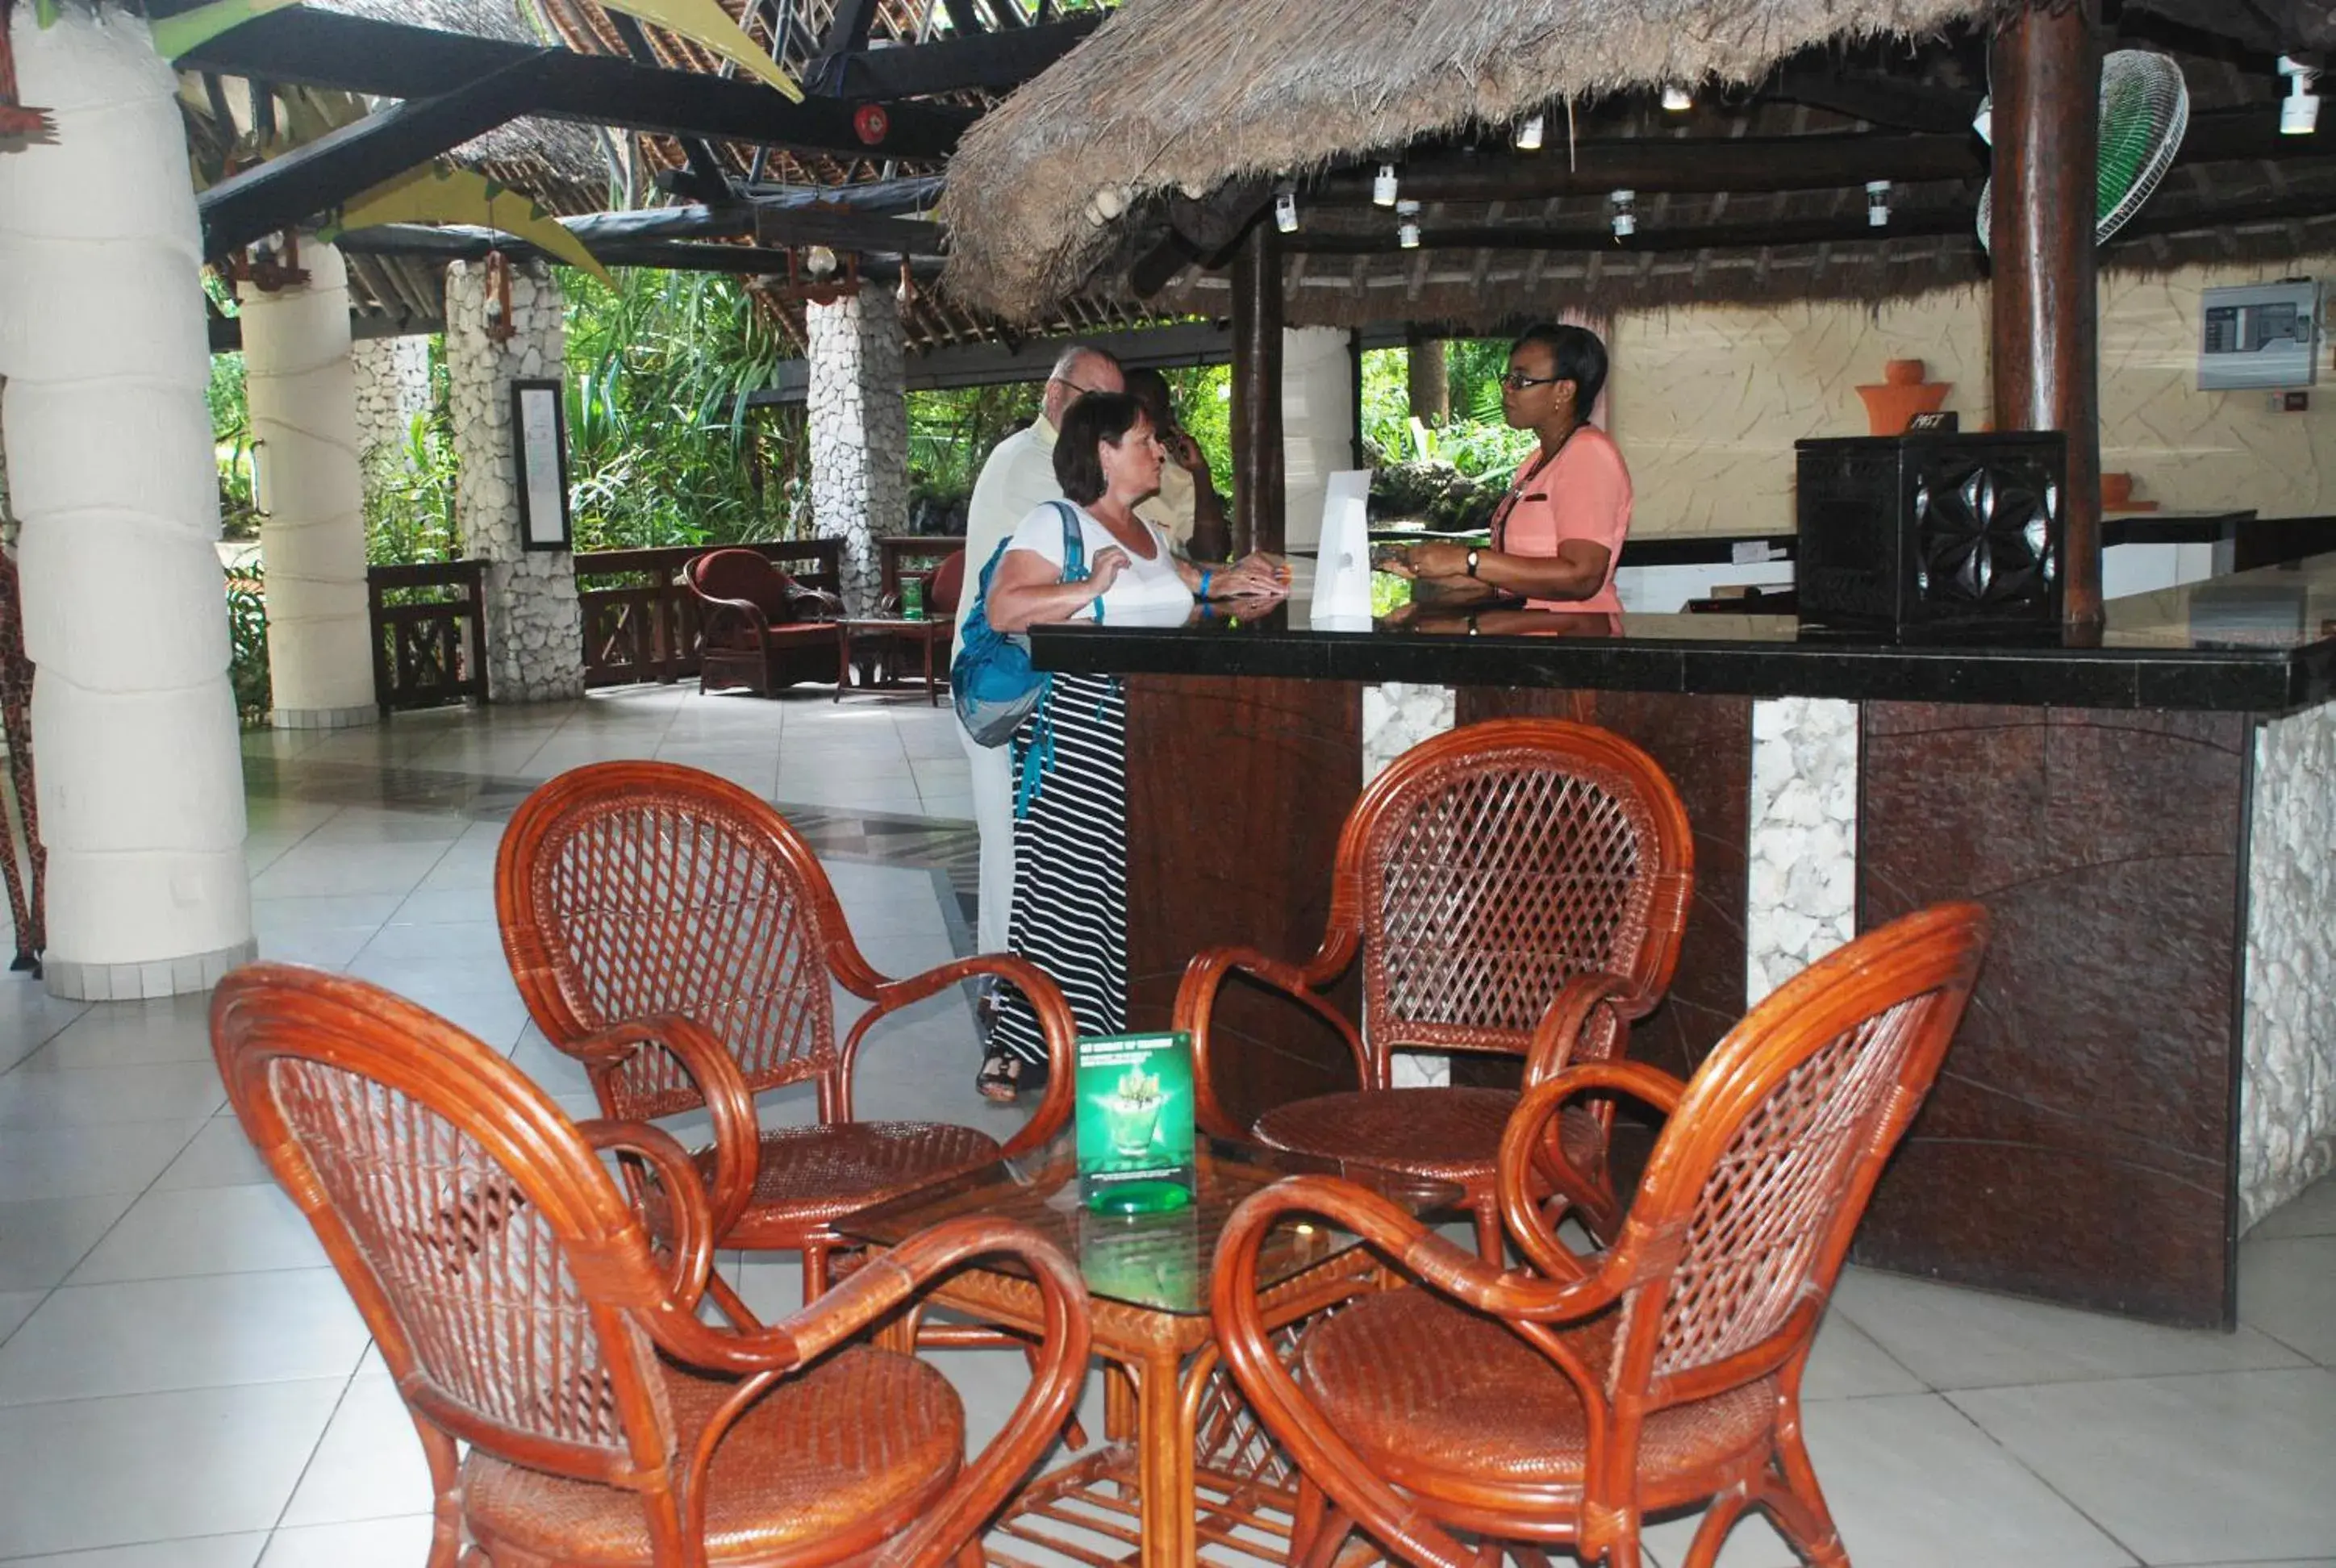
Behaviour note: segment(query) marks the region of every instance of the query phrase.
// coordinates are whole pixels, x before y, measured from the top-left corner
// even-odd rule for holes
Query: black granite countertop
[[[2053,640],[1903,642],[1803,624],[1787,616],[1631,615],[1613,618],[1506,609],[1426,617],[1347,631],[1311,628],[1302,600],[1249,621],[1201,613],[1176,625],[1061,625],[1033,628],[1034,661],[1042,668],[1086,673],[1209,675],[1387,682],[2118,708],[2277,712],[2313,705],[2336,696],[2336,554],[2111,601],[2098,647]]]

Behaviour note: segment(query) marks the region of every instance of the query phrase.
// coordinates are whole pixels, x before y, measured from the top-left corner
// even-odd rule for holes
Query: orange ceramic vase
[[[1939,411],[1952,388],[1952,384],[1924,382],[1925,363],[1919,359],[1893,359],[1884,363],[1884,383],[1877,385],[1859,385],[1856,390],[1866,406],[1872,435],[1887,436],[1903,434],[1914,415]]]

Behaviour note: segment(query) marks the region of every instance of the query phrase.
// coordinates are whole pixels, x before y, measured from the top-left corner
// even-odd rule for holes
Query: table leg
[[[849,631],[839,623],[837,637],[838,643],[839,676],[832,701],[839,703],[850,681],[851,637]]]
[[[1138,1369],[1138,1425],[1137,1447],[1143,1568],[1190,1568],[1196,1553],[1194,1463],[1194,1433],[1180,1377],[1180,1359],[1172,1353],[1146,1358]]]
[[[937,639],[934,633],[929,630],[923,635],[924,653],[924,672],[930,706],[938,707],[938,696],[934,668],[934,647]]]

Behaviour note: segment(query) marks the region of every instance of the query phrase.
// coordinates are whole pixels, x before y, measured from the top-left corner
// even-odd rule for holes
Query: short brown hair
[[[1085,507],[1103,498],[1108,490],[1098,450],[1104,441],[1117,445],[1145,414],[1138,400],[1124,393],[1089,393],[1079,397],[1067,409],[1054,453],[1054,469],[1065,497]]]

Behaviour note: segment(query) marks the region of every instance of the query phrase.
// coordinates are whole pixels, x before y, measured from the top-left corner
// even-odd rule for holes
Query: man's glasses
[[[1087,386],[1066,377],[1053,377],[1052,380],[1071,388],[1075,392],[1083,395],[1099,394],[1105,389]]]
[[[1499,378],[1499,385],[1512,391],[1523,391],[1537,385],[1551,385],[1569,378],[1559,376],[1533,377],[1512,372]]]

